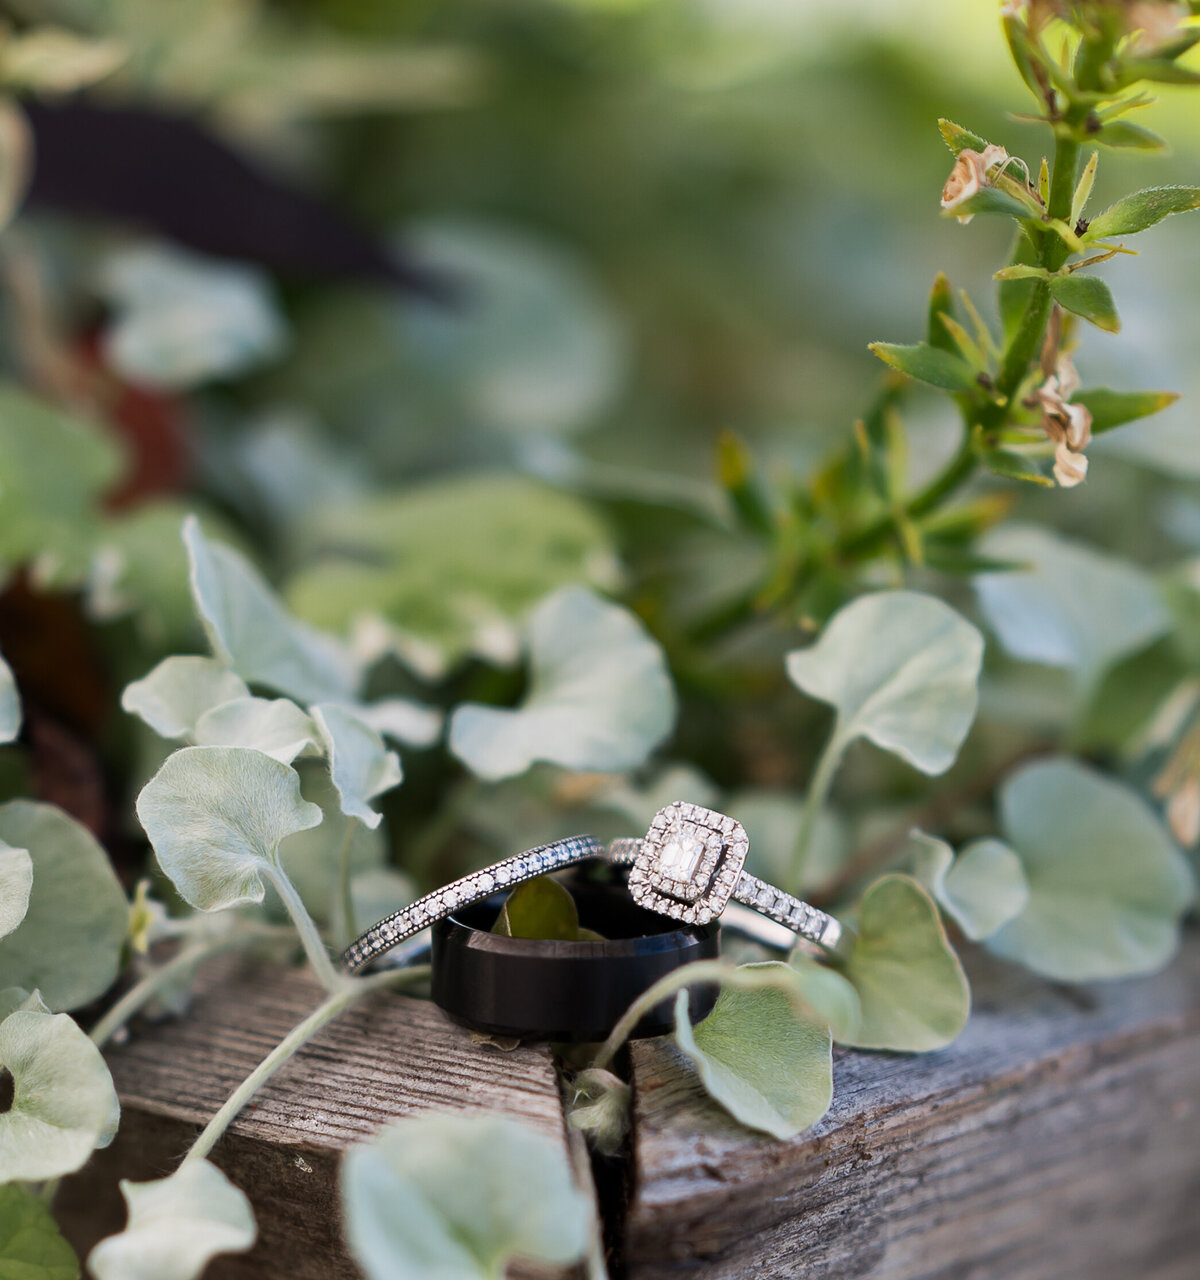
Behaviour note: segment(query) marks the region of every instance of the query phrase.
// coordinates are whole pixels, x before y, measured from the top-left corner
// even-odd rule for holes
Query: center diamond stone
[[[695,831],[676,828],[663,845],[659,857],[659,869],[664,876],[678,883],[690,883],[698,870],[705,851],[705,841]]]

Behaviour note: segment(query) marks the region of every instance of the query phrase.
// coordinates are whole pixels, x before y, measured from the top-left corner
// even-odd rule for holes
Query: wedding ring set
[[[679,800],[656,813],[644,838],[618,839],[606,847],[591,836],[578,835],[541,846],[461,878],[395,912],[368,929],[347,948],[342,962],[353,973],[444,919],[530,879],[567,869],[592,858],[628,868],[628,891],[639,906],[684,925],[703,926],[718,918],[772,946],[800,938],[835,956],[845,955],[854,937],[838,920],[744,871],[749,844],[745,829],[730,816]],[[765,932],[750,923],[755,918],[735,905],[739,903],[789,931]]]

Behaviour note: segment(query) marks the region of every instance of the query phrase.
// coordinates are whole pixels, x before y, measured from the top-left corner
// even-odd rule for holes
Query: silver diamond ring
[[[656,813],[645,838],[615,840],[608,848],[612,860],[631,865],[628,881],[631,894],[640,906],[685,923],[703,924],[721,915],[732,901],[754,909],[823,950],[844,957],[853,946],[854,936],[838,920],[744,871],[748,845],[745,829],[731,817],[694,804],[677,801]],[[738,920],[739,927],[746,932],[744,920]]]
[[[459,879],[417,900],[382,920],[355,940],[343,953],[343,964],[353,973],[457,910],[485,899],[497,891],[568,867],[591,858],[606,856],[605,846],[591,836],[578,835],[536,848]],[[414,958],[405,954],[405,961]]]

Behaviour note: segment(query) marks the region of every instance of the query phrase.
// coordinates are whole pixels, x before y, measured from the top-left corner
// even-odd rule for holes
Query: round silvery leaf
[[[371,829],[377,828],[383,816],[367,802],[400,784],[403,777],[398,756],[387,749],[379,733],[347,708],[334,704],[313,704],[311,711],[330,770],[330,775],[345,814],[358,819]]]
[[[861,1002],[854,986],[841,972],[825,964],[819,963],[798,946],[789,957],[789,964],[797,974],[803,999],[816,1016],[828,1026],[833,1036],[839,1043],[846,1042],[858,1033],[862,1020]]]
[[[812,646],[788,653],[786,669],[791,680],[806,693],[833,706],[837,714],[834,745],[842,748],[862,736],[930,775],[942,774],[953,762],[975,716],[983,643],[979,631],[944,603],[932,597],[909,591],[882,591],[860,597],[836,613]]]
[[[97,1280],[197,1280],[211,1259],[219,1254],[245,1251],[253,1245],[257,1234],[252,1209],[244,1193],[232,1184],[218,1168],[204,1159],[188,1159],[172,1175],[142,1184],[122,1179],[120,1188],[128,1206],[128,1223],[122,1232],[99,1242],[88,1257],[88,1269]]]
[[[832,1101],[832,1043],[828,1027],[804,1007],[796,972],[782,963],[743,966],[738,972],[778,975],[778,985],[723,986],[713,1010],[695,1027],[688,1017],[688,991],[678,992],[675,1009],[675,1037],[680,1048],[694,1064],[707,1092],[741,1123],[780,1138],[790,1138],[819,1121]]]
[[[129,920],[129,904],[104,850],[86,829],[55,806],[17,799],[0,807],[0,840],[29,851],[33,874],[27,909],[19,925],[0,941],[0,985],[39,989],[50,1008],[73,1009],[91,1001],[107,990],[117,976]]]
[[[1008,845],[1020,858],[1029,887],[1029,900],[1023,911],[987,940],[988,949],[1058,981],[1083,981],[1118,978],[1159,970],[1177,950],[1181,918],[1196,894],[1189,865],[1156,816],[1138,795],[1122,784],[1076,762],[1062,759],[1036,762],[1015,773],[1003,786],[1000,799],[1001,826]]]
[[[948,843],[919,831],[913,831],[909,838],[913,846],[912,873],[928,890],[969,939],[976,941],[986,938],[1023,911],[1029,899],[1029,886],[1019,857],[1001,841],[993,839],[978,840],[965,846],[956,857]]]
[[[514,1257],[563,1266],[581,1258],[589,1240],[591,1212],[587,1198],[576,1189],[562,1144],[517,1121],[495,1115],[437,1114],[398,1121],[346,1154],[341,1175],[342,1205],[347,1237],[353,1254],[371,1280],[494,1280]]]
[[[252,747],[287,765],[305,750],[316,745],[317,731],[312,719],[289,698],[239,697],[205,711],[199,718],[192,736],[197,745]]]
[[[19,696],[12,671],[8,664],[0,656],[0,743],[12,742],[16,739],[20,731],[22,716]]]
[[[356,703],[352,709],[357,718],[365,723],[385,738],[390,738],[412,747],[427,747],[436,742],[442,731],[444,716],[440,710],[410,699],[388,698],[372,703]]]
[[[958,958],[948,942],[936,905],[921,886],[907,875],[889,874],[875,881],[865,892],[859,907],[859,932],[854,949],[842,972],[858,992],[862,1017],[857,1031],[838,1040],[853,1047],[922,1052],[942,1048],[954,1040],[966,1024],[970,1007],[970,990]]]
[[[28,908],[33,878],[33,865],[29,852],[21,848],[13,848],[0,839],[0,938],[10,933],[22,922]]]
[[[17,1183],[0,1187],[0,1268],[13,1280],[79,1280],[79,1263],[73,1247],[62,1237],[47,1204],[38,1193]]]
[[[632,614],[583,588],[571,587],[552,594],[533,612],[529,628],[531,675],[529,692],[521,706],[511,710],[464,703],[452,715],[449,747],[479,777],[493,781],[523,773],[536,761],[547,761],[570,769],[618,772],[638,767],[671,730],[675,716],[675,697],[662,651]]]
[[[161,736],[170,740],[193,736],[198,720],[209,710],[232,700],[248,697],[249,689],[241,679],[224,664],[214,659],[200,656],[171,656],[162,661],[144,677],[126,686],[121,697],[122,709],[138,716]]]
[[[105,1137],[111,1135],[116,1097],[109,1071],[97,1047],[68,1015],[18,1009],[0,1023],[0,1063],[13,1078],[13,1102],[8,1111],[0,1115],[0,1181],[30,1181],[57,1177],[78,1169]]]
[[[301,798],[299,777],[293,768],[250,747],[186,747],[172,754],[138,796],[137,811],[162,868],[189,905],[201,910],[217,910],[243,903],[261,902],[264,895],[263,868],[275,862],[280,842],[293,833],[317,826],[322,818],[321,808]]]
[[[41,998],[40,992],[36,991],[30,992],[20,987],[14,986],[0,989],[0,1021],[16,1010],[30,1010],[43,1013],[51,1013],[52,1011]]]

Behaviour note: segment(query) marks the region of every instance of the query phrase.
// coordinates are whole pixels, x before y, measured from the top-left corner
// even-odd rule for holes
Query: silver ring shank
[[[343,964],[349,972],[356,972],[380,956],[454,911],[485,899],[495,892],[605,854],[605,847],[591,836],[579,835],[538,847],[461,878],[417,900],[382,920],[361,935],[343,952]]]

